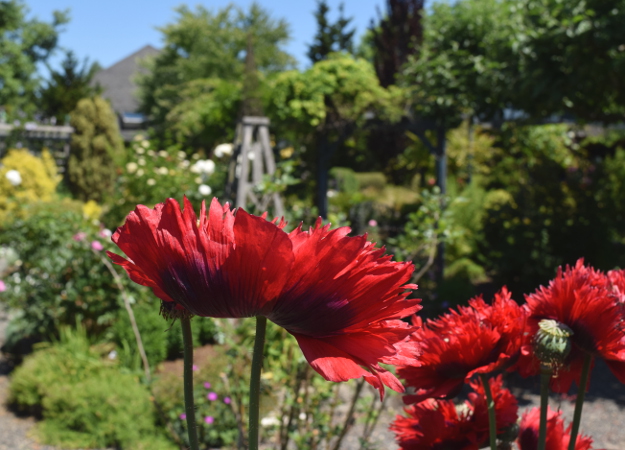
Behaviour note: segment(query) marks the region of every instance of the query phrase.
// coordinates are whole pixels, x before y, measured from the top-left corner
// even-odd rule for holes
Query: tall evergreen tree
[[[40,110],[45,116],[50,118],[55,117],[57,122],[62,123],[76,107],[78,101],[84,98],[88,98],[101,93],[101,87],[92,85],[93,76],[100,68],[97,63],[89,64],[88,59],[84,60],[81,66],[79,61],[71,50],[65,53],[65,58],[61,64],[61,70],[58,71],[50,69],[50,78],[46,86],[41,90],[40,105]]]
[[[387,0],[386,16],[381,17],[377,26],[372,22],[370,28],[374,50],[374,66],[380,82],[384,88],[395,83],[395,78],[403,65],[407,61],[409,56],[418,53],[423,37],[422,17],[424,4],[424,0]]]
[[[319,0],[317,4],[318,8],[314,15],[317,22],[317,33],[312,44],[310,45],[307,55],[313,64],[327,58],[328,54],[339,51],[345,51],[349,53],[353,53],[353,39],[355,32],[355,28],[347,29],[353,18],[344,18],[344,5],[341,3],[339,7],[339,17],[336,22],[331,23],[327,16],[330,10],[329,6],[325,0]]]

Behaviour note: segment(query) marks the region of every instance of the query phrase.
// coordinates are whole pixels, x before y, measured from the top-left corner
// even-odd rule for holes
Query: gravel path
[[[625,386],[618,381],[602,361],[597,361],[592,374],[590,390],[587,394],[582,417],[581,432],[592,436],[594,441],[593,448],[611,450],[625,450]],[[57,448],[40,444],[31,438],[28,434],[35,424],[34,418],[16,417],[13,413],[7,410],[5,405],[9,382],[8,375],[12,367],[0,354],[0,450],[62,450]],[[372,436],[372,441],[377,449],[391,449],[396,448],[393,434],[388,431],[388,426],[397,414],[401,413],[403,407],[399,396],[393,395],[388,401],[388,406]],[[526,409],[539,405],[538,386],[538,379],[523,379],[515,375],[510,375],[505,383],[519,399],[520,414]],[[553,409],[562,409],[567,424],[571,421],[574,405],[574,395],[567,398],[553,395],[550,400],[550,404]],[[361,426],[357,425],[347,434],[341,450],[360,450],[359,439],[361,432]],[[6,314],[0,306],[0,346],[4,339],[7,319]]]

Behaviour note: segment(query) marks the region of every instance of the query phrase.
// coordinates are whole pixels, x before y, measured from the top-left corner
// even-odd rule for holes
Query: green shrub
[[[120,373],[114,362],[107,360],[90,343],[83,327],[77,330],[63,329],[60,341],[52,345],[46,345],[25,359],[24,363],[12,373],[8,400],[21,411],[35,413],[44,419],[36,429],[40,437],[45,443],[71,448],[85,447],[94,448],[116,446],[126,449],[163,449],[172,448],[159,434],[154,424],[154,412],[149,393],[132,375]]]
[[[74,129],[71,142],[71,153],[68,162],[68,185],[74,196],[84,201],[93,200],[101,202],[112,194],[116,175],[115,161],[123,149],[123,144],[119,130],[116,117],[108,102],[99,97],[81,99],[71,114],[71,124]]]
[[[349,194],[354,194],[358,191],[359,187],[359,183],[355,173],[352,169],[348,168],[338,167],[333,167],[329,172],[331,177],[334,181],[336,185],[337,190]]]
[[[194,154],[189,158],[186,153],[176,146],[159,150],[155,143],[138,135],[120,162],[115,189],[116,194],[108,206],[109,211],[105,214],[105,222],[112,227],[120,225],[128,214],[139,204],[150,206],[161,202],[170,197],[180,199],[185,196],[191,200],[197,210],[201,200],[223,195],[227,169],[227,161],[217,161],[213,169],[206,160],[201,160],[199,154]],[[211,194],[203,195],[201,191],[209,187]]]
[[[361,190],[366,190],[368,189],[376,191],[382,191],[387,183],[386,178],[383,173],[379,172],[362,172],[354,174],[357,181]]]
[[[82,203],[65,201],[31,205],[27,218],[15,220],[7,229],[0,229],[0,246],[11,248],[18,256],[20,262],[9,269],[10,274],[4,280],[7,289],[3,294],[3,299],[16,313],[7,342],[9,347],[26,336],[36,340],[47,339],[56,335],[60,326],[81,323],[92,333],[98,334],[104,331],[116,317],[121,305],[118,286],[102,260],[106,257],[101,248],[114,250],[106,231],[84,217]],[[116,268],[129,295],[138,301],[151,293],[148,289],[132,283],[120,268]],[[98,246],[99,250],[91,249],[95,242]]]
[[[0,162],[0,224],[17,217],[24,217],[27,210],[24,206],[41,201],[48,201],[52,199],[56,191],[56,187],[60,180],[56,172],[56,166],[49,152],[44,150],[40,158],[35,156],[25,149],[12,149]]]
[[[73,384],[62,383],[49,391],[43,399],[44,420],[38,430],[40,438],[45,442],[54,445],[76,448],[99,448],[113,446],[130,449],[136,449],[139,442],[156,433],[154,421],[154,412],[149,392],[130,375],[117,373],[113,370],[108,370]],[[167,445],[164,436],[160,439],[150,439],[150,447],[144,443],[144,448],[173,448],[171,444]]]

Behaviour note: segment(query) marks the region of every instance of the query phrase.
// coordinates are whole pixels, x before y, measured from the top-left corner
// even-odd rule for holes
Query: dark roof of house
[[[95,84],[99,83],[103,90],[102,96],[110,100],[114,110],[119,113],[128,112],[136,112],[138,108],[137,87],[135,80],[136,75],[144,71],[139,65],[139,61],[148,56],[152,56],[158,54],[159,50],[150,45],[146,46],[111,66],[96,73],[93,82]]]

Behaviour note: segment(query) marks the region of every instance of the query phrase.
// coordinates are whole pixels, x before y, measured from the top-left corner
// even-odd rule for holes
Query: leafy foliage
[[[36,19],[26,19],[28,9],[21,0],[0,1],[0,51],[2,55],[2,63],[0,67],[0,104],[6,108],[9,118],[13,119],[34,113],[35,96],[40,80],[37,76],[37,64],[46,61],[57,45],[60,27],[69,21],[66,12],[55,11],[51,23],[43,22]]]
[[[232,5],[213,12],[199,5],[194,12],[184,5],[176,10],[178,17],[175,22],[162,28],[165,44],[159,55],[147,63],[150,72],[139,78],[142,111],[152,117],[154,124],[163,136],[168,128],[179,120],[185,122],[174,132],[187,139],[186,143],[199,147],[209,148],[217,142],[231,139],[227,132],[219,133],[219,125],[225,123],[230,127],[236,121],[245,69],[245,58],[250,40],[253,46],[255,65],[264,77],[294,66],[294,59],[282,49],[289,37],[288,24],[283,20],[275,20],[257,4],[253,3],[247,12]],[[198,94],[212,106],[208,107],[197,101]],[[212,127],[207,131],[201,131],[209,122]],[[184,102],[186,107],[175,107]],[[212,122],[219,116],[218,122]]]
[[[111,275],[102,262],[101,247],[113,245],[108,242],[107,233],[83,217],[82,203],[66,200],[32,205],[28,217],[24,219],[18,219],[0,233],[0,245],[11,248],[19,256],[19,263],[11,268],[11,274],[6,280],[7,290],[3,294],[3,300],[17,312],[11,324],[11,332],[7,340],[7,346],[15,345],[20,339],[27,338],[39,340],[57,335],[60,326],[72,326],[80,321],[92,335],[97,335],[109,326],[120,306],[118,299],[119,291]],[[137,299],[149,292],[125,279],[130,293]]]
[[[71,124],[74,129],[71,142],[71,152],[68,164],[68,185],[74,196],[83,201],[92,200],[101,202],[112,194],[115,178],[115,160],[124,148],[119,131],[117,119],[108,102],[99,97],[81,99],[71,115]]]

